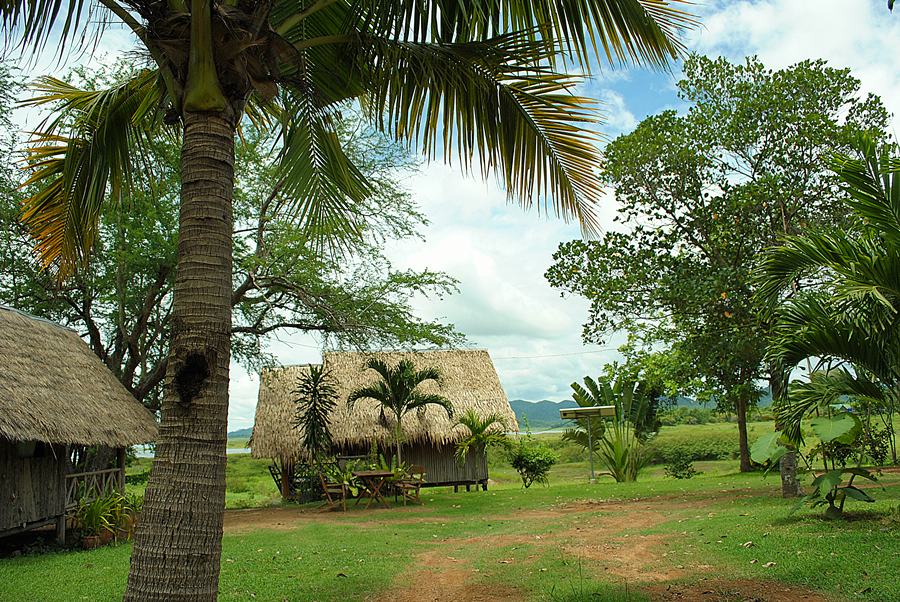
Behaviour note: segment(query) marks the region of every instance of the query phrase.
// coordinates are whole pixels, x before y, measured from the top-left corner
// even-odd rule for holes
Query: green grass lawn
[[[794,502],[780,499],[778,475],[737,474],[735,459],[695,463],[702,474],[688,481],[665,478],[659,465],[646,469],[638,483],[617,484],[606,478],[589,485],[587,462],[570,460],[552,468],[550,485],[521,490],[516,472],[499,460],[491,460],[491,490],[456,494],[446,488],[425,490],[423,506],[373,510],[352,507],[347,513],[319,513],[314,506],[282,505],[265,463],[242,454],[228,456],[226,533],[223,542],[220,600],[259,601],[305,600],[350,602],[377,599],[404,600],[402,588],[411,583],[446,588],[447,599],[465,600],[469,591],[444,580],[452,578],[480,591],[512,591],[514,599],[560,602],[649,599],[649,587],[703,584],[704,591],[716,580],[766,584],[776,581],[820,592],[835,600],[900,600],[900,506],[900,473],[886,472],[873,492],[876,504],[848,503],[849,520],[824,521],[820,512],[805,508],[793,513]],[[94,550],[38,554],[0,560],[0,600],[117,600],[122,594],[128,569],[130,543]],[[689,437],[702,427],[670,427],[672,437]],[[150,460],[139,460],[129,468],[129,475],[148,471]],[[729,423],[702,426],[728,433]]]

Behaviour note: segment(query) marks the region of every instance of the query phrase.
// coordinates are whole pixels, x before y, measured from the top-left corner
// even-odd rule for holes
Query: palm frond
[[[371,386],[358,388],[349,394],[347,401],[348,408],[352,409],[359,400],[364,399],[371,399],[380,403],[381,403],[389,399],[386,395],[387,392],[384,387],[377,384]]]
[[[424,393],[415,391],[408,396],[406,406],[408,411],[424,408],[429,405],[435,405],[444,409],[448,417],[452,419],[454,415],[454,409],[451,401],[441,395],[429,393]]]
[[[372,192],[372,187],[361,171],[345,153],[335,128],[336,112],[330,108],[320,106],[312,92],[312,84],[302,86],[283,86],[282,91],[282,151],[280,159],[280,176],[284,183],[284,193],[288,200],[287,211],[308,233],[312,241],[322,244],[356,238],[359,234],[359,209]]]
[[[682,31],[696,27],[698,21],[683,8],[688,3],[680,0],[579,0],[568,2],[553,0],[491,0],[475,2],[461,2],[457,0],[438,0],[430,2],[377,2],[370,0],[357,0],[351,5],[360,27],[383,35],[392,34],[406,41],[423,42],[465,42],[516,31],[528,31],[531,39],[577,60],[586,69],[592,57],[614,64],[639,63],[660,67],[685,51],[680,38]]]
[[[842,154],[837,154],[831,157],[828,162],[830,168],[841,178],[850,197],[849,203],[853,209],[867,220],[867,225],[877,231],[895,245],[900,245],[900,163],[900,157],[891,156],[889,150],[896,148],[880,149],[872,136],[862,135],[856,143],[861,157],[857,158]]]
[[[60,277],[65,277],[87,261],[96,237],[101,205],[108,199],[118,203],[123,192],[132,185],[133,174],[140,148],[148,142],[161,97],[158,73],[148,70],[107,90],[82,90],[54,78],[42,78],[34,87],[40,94],[24,103],[28,106],[57,105],[59,116],[43,125],[43,131],[34,134],[26,149],[26,162],[31,173],[24,186],[37,190],[23,202],[22,220],[37,242],[37,250],[44,266],[57,265]]]
[[[812,275],[821,277],[823,269],[844,281],[839,292],[843,298],[866,296],[885,304],[886,308],[893,311],[900,306],[897,302],[900,297],[900,255],[897,248],[886,248],[882,240],[865,233],[850,238],[845,232],[810,232],[803,235],[789,238],[783,244],[764,251],[756,272],[755,281],[758,286],[756,295],[770,304],[775,303],[783,292],[791,289],[794,283]]]
[[[509,34],[484,41],[453,44],[403,43],[384,38],[360,37],[355,43],[360,76],[369,92],[364,98],[364,109],[379,127],[392,135],[416,143],[430,160],[441,151],[446,161],[457,157],[464,172],[478,167],[485,177],[495,172],[510,195],[527,209],[537,205],[538,211],[553,212],[566,219],[577,219],[587,233],[597,232],[596,205],[601,190],[596,171],[601,157],[595,143],[599,136],[584,128],[599,121],[592,101],[572,93],[579,78],[536,66],[548,56],[542,47],[523,36]]]
[[[74,43],[75,50],[81,50],[90,47],[103,33],[105,20],[96,18],[101,10],[96,4],[81,0],[5,0],[0,5],[0,27],[2,27],[7,48],[14,47],[37,54],[43,50],[51,39],[58,39],[58,58],[62,58]]]
[[[861,323],[850,320],[841,312],[836,310],[828,294],[810,294],[788,301],[779,309],[770,347],[767,353],[767,361],[781,368],[785,382],[793,366],[808,358],[835,358],[849,361],[862,366],[886,380],[898,377],[895,353],[891,348],[896,337],[889,333],[883,338],[872,330],[859,327]]]

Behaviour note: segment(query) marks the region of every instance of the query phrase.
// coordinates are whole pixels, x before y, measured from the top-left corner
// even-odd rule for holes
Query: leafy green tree
[[[473,409],[469,408],[457,418],[456,427],[461,427],[467,430],[468,434],[456,444],[455,457],[460,464],[464,464],[469,453],[473,451],[486,454],[488,449],[493,447],[503,449],[508,449],[510,442],[505,432],[509,427],[502,416],[497,413],[492,413],[482,417]]]
[[[348,397],[347,403],[351,410],[360,399],[372,399],[380,405],[381,417],[384,423],[386,411],[391,414],[394,420],[393,431],[395,442],[397,466],[402,462],[401,448],[403,437],[402,418],[412,410],[425,410],[430,404],[444,408],[449,418],[453,417],[452,402],[438,394],[422,392],[419,388],[422,384],[431,381],[440,384],[441,379],[440,370],[429,366],[418,371],[410,360],[400,360],[396,366],[391,366],[378,358],[370,358],[366,363],[365,367],[378,373],[380,378],[375,384],[354,390]]]
[[[669,110],[647,118],[631,133],[614,140],[608,147],[602,174],[608,184],[615,187],[622,231],[609,231],[598,241],[574,241],[561,244],[546,277],[552,285],[591,301],[590,315],[582,333],[586,342],[600,342],[609,331],[626,329],[649,346],[665,345],[684,360],[685,393],[737,413],[742,471],[751,470],[746,424],[748,410],[759,398],[758,382],[771,373],[763,358],[771,326],[759,317],[765,309],[755,297],[750,275],[758,254],[784,237],[818,225],[841,226],[847,219],[844,193],[836,176],[823,165],[822,158],[836,149],[847,149],[857,132],[884,129],[888,116],[878,97],[860,95],[859,83],[848,71],[829,68],[821,61],[806,61],[782,70],[770,71],[754,58],[741,65],[695,56],[686,62],[678,94],[691,106],[683,116]]]
[[[103,34],[94,16],[98,11],[131,31],[151,65],[128,81],[105,90],[78,90],[47,77],[38,104],[63,101],[65,118],[48,122],[29,147],[37,190],[26,202],[23,218],[36,240],[41,261],[63,278],[84,267],[95,244],[103,202],[119,203],[136,176],[132,154],[154,133],[163,129],[181,137],[178,259],[173,290],[172,330],[159,441],[132,557],[126,600],[211,600],[217,596],[224,500],[225,443],[232,321],[235,136],[247,121],[277,132],[285,210],[326,246],[332,234],[360,231],[353,210],[371,193],[371,185],[342,147],[334,128],[338,112],[357,101],[375,127],[418,146],[428,157],[457,155],[464,168],[496,173],[511,197],[530,207],[535,201],[594,230],[597,151],[585,126],[595,119],[587,100],[571,93],[577,79],[563,70],[588,69],[591,58],[662,65],[682,52],[677,33],[695,22],[675,1],[593,0],[577,4],[507,0],[479,5],[448,1],[404,3],[357,0],[229,3],[213,0],[55,2],[50,0],[12,0],[0,4],[0,17],[8,45],[36,55],[52,39],[63,56]]]
[[[426,221],[398,180],[415,166],[406,150],[364,124],[349,110],[335,126],[343,145],[375,188],[359,212],[366,235],[346,239],[342,254],[317,254],[304,230],[281,213],[273,138],[248,127],[236,147],[240,168],[236,174],[231,356],[253,372],[273,361],[265,350],[266,337],[290,332],[315,332],[331,343],[356,348],[421,344],[439,346],[458,343],[461,337],[448,325],[417,319],[408,303],[414,294],[441,296],[455,291],[455,280],[441,273],[394,270],[381,251],[383,241],[416,236]],[[9,235],[0,249],[0,302],[68,325],[84,333],[87,343],[137,398],[156,411],[160,407],[172,325],[172,295],[177,257],[179,154],[176,142],[163,136],[149,143],[141,160],[153,170],[134,184],[123,202],[128,212],[107,204],[102,209],[98,236],[88,269],[61,283],[34,256],[31,235],[19,221],[21,194],[0,195],[0,224]],[[74,73],[73,78],[94,85],[109,85],[132,76],[132,68],[120,63],[108,70]],[[13,177],[16,171],[11,158],[3,165]]]
[[[776,306],[774,332],[767,353],[783,386],[776,413],[789,443],[802,442],[801,420],[812,413],[828,409],[846,395],[863,403],[867,414],[873,407],[880,409],[885,428],[892,432],[892,418],[900,400],[900,338],[896,322],[900,311],[900,217],[900,159],[896,155],[896,147],[880,148],[877,139],[865,136],[858,139],[856,154],[835,154],[828,163],[847,190],[846,202],[856,218],[850,229],[821,229],[792,237],[765,253],[758,269],[759,297]],[[828,367],[806,382],[787,383],[799,363],[813,359]],[[890,438],[894,461],[896,461],[896,442]],[[804,286],[800,291],[794,284],[799,282]]]

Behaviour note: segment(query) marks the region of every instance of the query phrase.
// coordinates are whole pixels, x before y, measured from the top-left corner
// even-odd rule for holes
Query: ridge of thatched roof
[[[63,443],[120,447],[154,440],[157,433],[156,423],[149,411],[135,399],[75,332],[58,324],[0,305],[0,437],[18,441],[35,440],[51,443]]]
[[[359,400],[351,412],[345,401],[353,390],[373,383],[379,378],[375,372],[365,368],[366,359],[376,357],[395,365],[402,359],[410,359],[417,368],[436,367],[441,371],[442,381],[440,387],[430,382],[422,386],[423,391],[441,394],[452,402],[456,416],[471,408],[483,416],[496,412],[510,425],[516,425],[516,419],[487,350],[431,350],[410,352],[329,352],[324,354],[323,362],[334,376],[340,400],[331,418],[331,432],[336,447],[348,447],[376,441],[384,445],[392,441],[390,425],[381,424],[379,406],[374,400]],[[309,368],[309,364],[268,369],[262,372],[253,434],[250,445],[253,457],[295,461],[303,457],[300,443],[302,432],[292,426],[295,410],[293,391],[300,376]],[[455,419],[449,419],[442,408],[431,406],[422,414],[411,412],[403,418],[403,427],[407,442],[454,443],[466,435],[465,428],[454,427]]]

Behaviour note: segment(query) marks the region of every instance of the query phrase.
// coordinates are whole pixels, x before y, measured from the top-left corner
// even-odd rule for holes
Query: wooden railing
[[[117,468],[70,474],[66,475],[66,511],[77,508],[79,500],[84,499],[89,501],[99,496],[122,490],[124,485],[121,469]]]

